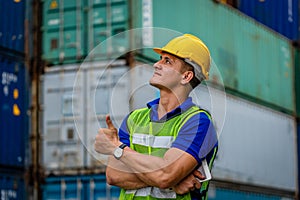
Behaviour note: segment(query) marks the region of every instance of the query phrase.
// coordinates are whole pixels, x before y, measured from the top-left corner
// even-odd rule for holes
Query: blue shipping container
[[[263,194],[256,192],[249,192],[236,190],[232,189],[216,188],[210,188],[208,194],[208,199],[211,200],[281,200],[283,199],[288,200],[292,200],[292,198],[285,197],[276,195],[269,195]]]
[[[239,10],[267,26],[288,38],[292,40],[299,40],[300,35],[299,34],[299,0],[238,0],[238,8]]]
[[[43,193],[43,200],[64,199],[106,199],[118,199],[120,191],[118,187],[108,185],[106,182],[106,178],[105,174],[100,174],[96,175],[85,175],[65,176],[61,176],[49,177],[45,179],[45,183],[42,187]]]
[[[28,149],[29,132],[28,129],[28,118],[27,113],[28,107],[28,83],[29,83],[27,70],[22,62],[18,62],[14,61],[0,55],[0,76],[1,80],[0,93],[0,144],[1,148],[0,155],[0,166],[10,166],[14,167],[23,168],[25,164],[26,152]]]
[[[24,179],[22,175],[23,174],[16,174],[0,173],[0,199],[3,200],[21,200],[26,199],[26,187]]]
[[[24,52],[24,30],[25,14],[25,10],[26,6],[25,0],[0,0],[0,47],[4,47],[12,50],[20,52]]]

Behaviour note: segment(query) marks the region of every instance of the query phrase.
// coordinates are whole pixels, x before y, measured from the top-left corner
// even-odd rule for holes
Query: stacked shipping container
[[[117,93],[116,101],[118,111],[114,118],[117,124],[129,111],[129,107],[123,106],[121,101],[124,97],[128,102],[128,77],[120,81],[121,77],[129,69],[124,60],[120,59],[113,63],[109,62],[114,58],[118,57],[127,51],[129,44],[128,38],[120,33],[128,29],[128,2],[124,0],[78,0],[74,1],[62,0],[44,0],[43,5],[43,24],[41,28],[43,35],[43,59],[47,65],[56,65],[46,69],[41,81],[43,88],[42,94],[43,112],[43,126],[42,157],[41,161],[45,170],[45,183],[43,187],[43,199],[63,198],[104,199],[116,199],[119,194],[119,189],[115,188],[110,192],[104,176],[104,158],[97,157],[93,151],[93,140],[99,126],[105,126],[105,114],[113,112],[110,103],[112,93]],[[88,55],[88,61],[82,63]],[[94,96],[98,104],[93,103]],[[81,170],[81,175],[76,174]]]
[[[1,137],[0,143],[1,147],[0,160],[0,165],[10,167],[14,167],[23,169],[28,161],[26,155],[27,150],[28,146],[29,137],[28,132],[28,118],[27,114],[28,106],[28,83],[29,81],[27,72],[23,62],[17,62],[13,60],[0,55],[0,59],[1,89],[0,97],[1,107],[0,123]]]
[[[27,198],[26,188],[26,183],[24,175],[22,172],[18,172],[14,171],[12,174],[12,172],[4,171],[2,170],[0,174],[0,195],[1,199],[6,200],[26,200]]]
[[[80,175],[72,176],[50,177],[46,178],[45,183],[43,187],[43,199],[47,200],[54,199],[87,199],[110,200],[117,200],[119,195],[119,188],[111,186],[106,183],[106,179],[105,174],[99,174],[97,175]]]
[[[113,116],[117,125],[129,111],[129,105],[122,105],[122,102],[129,102],[129,89],[128,85],[129,77],[121,77],[127,73],[128,68],[124,61],[118,60],[117,64],[111,64],[108,68],[105,62],[87,63],[83,66],[78,64],[73,64],[51,67],[43,77],[43,102],[44,108],[43,131],[44,135],[43,150],[43,163],[48,174],[59,171],[64,171],[72,169],[99,169],[103,164],[94,159],[91,153],[93,146],[93,140],[98,130],[97,126],[105,126],[105,115],[108,113],[115,113]]]
[[[133,1],[132,6],[140,12],[135,13],[133,27],[146,27],[146,22],[151,21],[153,27],[162,27],[177,31],[193,33],[201,38],[210,48],[215,67],[211,73],[211,84],[219,85],[223,83],[227,92],[243,98],[241,99],[227,94],[224,126],[219,118],[220,109],[217,108],[223,105],[216,105],[221,102],[216,99],[216,103],[205,108],[216,110],[212,113],[216,120],[220,133],[220,151],[215,163],[214,174],[215,179],[230,181],[234,183],[247,183],[252,185],[263,186],[280,190],[285,194],[297,193],[297,154],[296,139],[297,131],[295,115],[299,115],[296,105],[295,80],[297,68],[298,53],[290,41],[261,25],[232,8],[212,1],[173,1],[171,10],[169,2],[161,1],[144,0],[142,1]],[[269,178],[276,177],[281,170],[290,168],[291,174],[276,180],[268,180]],[[271,159],[274,153],[278,159],[287,158],[278,169],[274,168],[276,161]],[[150,41],[156,40],[154,28],[152,34],[145,34],[143,37]],[[144,49],[143,56],[148,56],[150,60],[156,57]],[[277,147],[287,142],[291,148],[287,149],[285,144],[284,149]],[[201,98],[200,105],[206,102],[204,94]],[[180,11],[184,15],[179,15],[174,10]],[[214,102],[209,98],[207,102]],[[275,129],[282,130],[276,133]],[[199,90],[196,97],[200,94]],[[270,149],[274,150],[268,153]]]
[[[215,164],[214,173],[215,180],[239,183],[254,185],[258,187],[267,187],[269,191],[280,191],[282,195],[263,195],[254,191],[245,193],[232,188],[216,188],[209,199],[223,199],[227,197],[231,199],[279,199],[284,196],[291,200],[297,190],[296,155],[296,128],[294,116],[297,112],[295,101],[294,81],[295,75],[296,51],[288,40],[266,29],[232,9],[210,1],[173,1],[171,8],[169,1],[134,0],[128,5],[128,1],[88,1],[78,0],[72,2],[60,0],[48,0],[44,3],[43,46],[43,57],[47,63],[54,64],[60,63],[64,64],[47,70],[43,80],[44,117],[43,124],[44,143],[43,162],[47,172],[61,174],[73,169],[96,169],[99,165],[91,151],[91,143],[96,129],[95,124],[103,125],[104,114],[115,109],[120,113],[115,122],[118,126],[120,121],[131,109],[143,106],[140,97],[145,102],[157,96],[157,92],[148,88],[140,90],[138,83],[145,86],[144,80],[149,78],[148,70],[136,70],[137,76],[124,77],[128,70],[125,63],[109,68],[107,64],[96,62],[80,71],[81,83],[78,84],[81,96],[76,99],[72,95],[74,84],[80,64],[65,64],[79,62],[99,44],[111,36],[128,29],[128,6],[134,11],[131,23],[136,27],[162,27],[184,32],[190,32],[202,38],[209,47],[216,65],[211,74],[213,84],[222,84],[222,79],[217,75],[220,71],[227,91],[253,102],[229,95],[226,101],[227,110],[225,119],[218,115],[222,110],[219,105],[205,104],[213,99],[204,100],[210,92],[201,87],[194,93],[196,101],[201,95],[200,105],[212,112],[220,132],[220,152]],[[118,40],[106,41],[102,52],[92,59],[106,60],[112,58],[112,54],[124,54],[129,47],[128,37],[119,36]],[[57,176],[53,180],[49,177],[44,186],[46,192],[51,186],[51,181],[55,180],[56,188],[63,188],[57,192],[65,196],[66,176]],[[135,38],[151,47],[151,41],[164,38],[146,31],[142,38]],[[80,177],[73,173],[70,188],[79,187],[80,192],[83,185]],[[83,115],[79,115],[82,124],[75,128],[76,114],[72,109],[72,100]],[[142,55],[156,59],[153,54],[146,50],[142,50]],[[113,92],[119,101],[112,105],[110,99]],[[214,98],[219,99],[218,91],[213,90]],[[131,105],[119,107],[122,102],[130,102]],[[185,17],[180,16],[173,10],[179,10]],[[107,75],[100,76],[108,67]],[[94,174],[87,179],[97,178]],[[284,144],[284,150],[277,147]],[[286,173],[282,173],[282,169],[286,169]],[[82,136],[80,132],[88,134]],[[255,144],[256,151],[252,151]]]
[[[78,0],[74,1],[60,0],[45,0],[43,3],[43,25],[42,29],[43,33],[43,58],[48,64],[69,63],[80,62],[97,46],[110,37],[128,29],[128,5],[126,0],[116,0],[108,1],[100,0],[90,1]],[[103,46],[104,50],[102,55],[98,55],[97,59],[108,59],[112,54],[125,52],[128,47],[128,41],[121,37],[113,41],[113,44],[107,43]]]
[[[25,10],[26,3],[24,0],[16,1],[9,1],[1,0],[0,9],[1,10],[0,15],[1,24],[0,25],[0,46],[1,48],[5,48],[6,50],[15,52],[24,53],[24,42],[25,38],[24,34]],[[17,12],[17,17],[16,15]]]
[[[238,12],[221,4],[217,4],[212,1],[196,1],[190,0],[188,4],[184,5],[184,1],[174,5],[174,9],[179,9],[191,19],[197,19],[197,23],[189,23],[184,19],[173,12],[167,12],[166,16],[162,18],[161,9],[168,6],[168,2],[161,2],[153,1],[153,13],[152,15],[153,27],[163,27],[182,32],[189,32],[198,36],[207,44],[210,49],[213,60],[215,62],[218,71],[211,72],[210,76],[212,81],[219,84],[223,81],[226,89],[230,90],[235,93],[285,112],[292,114],[296,113],[294,86],[294,70],[296,59],[295,54],[295,50],[289,41],[282,37],[271,32]],[[134,1],[133,5],[137,10],[141,10],[142,4],[138,1]],[[136,20],[134,26],[139,27],[143,26],[143,20]],[[142,15],[149,15],[138,11],[135,18],[144,19]],[[153,54],[143,51],[149,56],[156,59]],[[222,79],[216,74],[219,71],[222,75]],[[149,1],[144,0],[143,6]],[[196,11],[191,14],[190,10]],[[149,36],[154,38],[154,34]],[[283,96],[286,98],[277,98]]]
[[[289,0],[285,1],[277,0],[254,0],[250,1],[244,0],[238,0],[237,4],[237,8],[244,13],[249,16],[253,18],[263,24],[269,27],[275,31],[294,41],[299,41],[300,38],[299,31],[300,26],[299,21],[299,0]]]
[[[1,148],[0,157],[0,191],[1,199],[26,199],[27,193],[26,181],[25,177],[29,164],[28,158],[29,148],[29,122],[28,118],[29,100],[29,80],[28,69],[25,65],[24,61],[25,27],[25,13],[26,3],[24,0],[14,1],[1,0],[0,3],[0,144]]]

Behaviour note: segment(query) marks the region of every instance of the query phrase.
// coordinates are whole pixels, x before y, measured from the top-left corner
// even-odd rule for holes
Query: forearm
[[[124,189],[136,189],[144,187],[147,187],[148,185],[140,179],[139,180],[138,176],[134,173],[123,163],[117,160],[113,157],[111,156],[109,159],[108,165],[106,171],[107,182],[108,184],[113,185],[120,187]]]
[[[135,173],[138,178],[149,185],[161,188],[168,188],[174,186],[178,183],[188,174],[193,170],[196,165],[196,161],[192,158],[192,162],[190,157],[186,155],[184,157],[182,151],[177,149],[168,150],[164,157],[162,158],[154,156],[141,154],[133,151],[127,147],[122,157],[121,161],[127,166]]]

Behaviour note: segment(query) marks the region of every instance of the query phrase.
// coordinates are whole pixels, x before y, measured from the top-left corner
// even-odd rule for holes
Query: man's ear
[[[194,75],[192,71],[187,71],[183,73],[182,78],[182,84],[186,84],[190,82],[194,76]]]

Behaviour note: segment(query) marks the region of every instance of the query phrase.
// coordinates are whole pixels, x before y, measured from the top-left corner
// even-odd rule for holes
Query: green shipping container
[[[129,47],[129,41],[125,34],[118,34],[128,30],[128,6],[126,1],[113,0],[109,3],[110,0],[106,1],[106,0],[99,1],[95,0],[93,4],[90,7],[88,14],[88,21],[87,19],[88,27],[88,39],[87,43],[89,44],[87,48],[88,53],[94,50],[93,56],[97,55],[97,58],[93,58],[95,59],[108,58],[115,54],[120,54],[127,51]],[[110,40],[106,40],[113,36],[117,36]]]
[[[149,17],[153,27],[161,27],[185,33],[191,33],[196,35],[202,39],[208,46],[211,52],[212,57],[220,73],[227,91],[243,96],[259,103],[267,105],[287,113],[295,114],[296,110],[295,101],[295,93],[294,82],[295,78],[294,69],[296,57],[294,48],[288,40],[275,33],[230,7],[225,5],[216,3],[212,0],[189,0],[185,1],[177,0],[167,0],[163,1],[155,0],[132,0],[133,20],[133,26],[137,28],[145,25],[149,26]],[[211,70],[210,79],[218,84],[222,82],[215,72]],[[152,57],[155,55],[149,51],[143,51],[148,56]]]
[[[69,63],[73,63],[81,61],[98,45],[110,37],[128,29],[128,8],[127,1],[121,0],[95,0],[91,1],[85,0],[43,0],[43,24],[42,28],[43,38],[43,58],[48,64]],[[107,59],[109,55],[116,53],[124,52],[128,47],[126,38],[117,38],[111,41],[113,43],[107,42],[101,47],[104,51],[99,58],[103,59]]]

